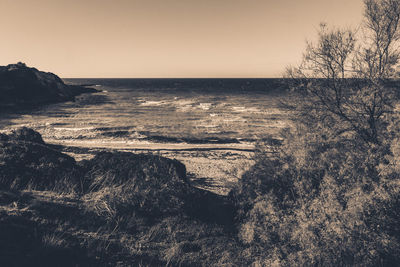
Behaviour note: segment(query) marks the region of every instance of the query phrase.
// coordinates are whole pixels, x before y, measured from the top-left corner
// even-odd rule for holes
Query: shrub
[[[42,190],[55,190],[61,192],[81,192],[80,171],[73,158],[58,151],[52,149],[45,145],[39,133],[27,128],[22,128],[3,138],[9,141],[0,141],[0,189],[6,189],[21,190],[25,189]]]
[[[87,208],[112,221],[121,216],[125,218],[139,215],[151,220],[166,216],[180,215],[184,214],[204,221],[232,226],[234,213],[233,207],[227,198],[207,191],[192,187],[186,177],[186,167],[178,161],[154,155],[144,154],[135,154],[124,152],[101,152],[90,160],[81,163],[85,173],[84,182],[86,194],[84,198]]]
[[[390,140],[380,146],[367,145],[356,137],[346,137],[327,138],[322,132],[303,128],[298,131],[285,133],[285,140],[275,157],[271,158],[260,152],[255,166],[244,175],[238,186],[230,193],[239,210],[238,224],[239,238],[252,249],[250,256],[256,263],[264,265],[276,264],[281,266],[306,265],[340,266],[345,265],[389,265],[399,261],[400,243],[400,233],[398,223],[400,218],[399,201],[400,185],[398,167],[398,146],[395,141],[389,146]]]
[[[301,64],[296,68],[289,68],[287,73],[290,79],[290,87],[300,98],[287,106],[292,107],[296,129],[283,134],[284,142],[273,159],[261,150],[256,157],[257,164],[245,175],[231,195],[239,210],[238,222],[239,236],[243,242],[249,246],[249,257],[254,259],[254,264],[284,266],[301,265],[342,266],[354,265],[371,266],[391,266],[400,263],[399,198],[400,189],[399,146],[399,112],[395,109],[396,81],[392,80],[394,67],[398,64],[400,57],[398,47],[399,43],[400,1],[384,0],[364,0],[364,22],[358,34],[350,30],[329,29],[322,23],[316,44],[309,42]]]
[[[9,140],[18,141],[24,141],[36,143],[41,144],[45,144],[40,133],[37,132],[32,129],[26,127],[22,127],[13,131],[9,136]]]
[[[95,156],[92,160],[84,162],[83,167],[85,170],[85,188],[88,193],[87,198],[95,200],[96,204],[92,201],[93,206],[102,203],[109,207],[111,217],[117,211],[122,212],[135,210],[151,216],[157,216],[161,214],[170,214],[182,211],[184,204],[191,190],[189,184],[186,183],[186,170],[184,165],[178,161],[165,158],[159,156],[140,154],[135,154],[124,152],[101,152]]]

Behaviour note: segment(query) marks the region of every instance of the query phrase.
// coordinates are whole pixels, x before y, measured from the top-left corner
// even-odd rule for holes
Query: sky
[[[186,78],[207,77],[212,78],[223,77],[236,78],[240,77],[257,78],[282,76],[286,66],[298,64],[305,48],[305,41],[314,39],[320,22],[341,27],[356,27],[362,22],[363,0],[108,0],[0,0],[0,66],[21,61],[40,70],[51,71],[64,78]]]

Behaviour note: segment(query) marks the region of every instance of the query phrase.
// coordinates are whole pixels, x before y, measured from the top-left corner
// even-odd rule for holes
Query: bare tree
[[[316,43],[309,42],[301,64],[295,68],[288,68],[287,75],[291,80],[291,87],[295,91],[303,94],[307,99],[302,102],[301,109],[310,119],[312,114],[318,114],[316,119],[332,128],[333,132],[337,136],[347,133],[354,133],[367,143],[380,144],[382,140],[386,125],[385,117],[393,111],[393,89],[390,85],[390,80],[399,61],[400,55],[398,48],[400,12],[400,0],[364,0],[365,10],[364,16],[365,21],[358,31],[338,29],[329,29],[325,24],[321,24]]]

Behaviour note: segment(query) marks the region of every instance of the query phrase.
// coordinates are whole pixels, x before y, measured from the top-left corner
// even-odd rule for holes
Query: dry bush
[[[183,210],[184,202],[190,191],[190,187],[186,182],[186,173],[185,166],[177,161],[151,155],[126,153],[122,152],[104,152],[98,154],[91,160],[84,163],[86,187],[88,192],[85,198],[89,199],[88,203],[92,203],[93,208],[100,212],[107,213],[112,217],[118,213],[122,214],[134,211],[155,217],[165,214],[173,214]]]
[[[42,140],[40,134],[29,129],[23,129],[5,137],[6,141],[0,141],[0,189],[22,190],[26,189],[37,190],[52,190],[60,192],[82,192],[81,188],[80,171],[74,159],[45,145]]]
[[[366,266],[394,266],[400,261],[400,233],[398,225],[400,220],[399,197],[400,187],[399,156],[399,114],[395,107],[395,81],[390,80],[400,57],[398,46],[399,35],[400,5],[397,0],[365,0],[365,22],[359,35],[350,30],[329,30],[325,24],[321,26],[317,44],[309,43],[301,65],[288,71],[292,88],[300,97],[300,101],[289,104],[294,107],[295,129],[282,133],[284,141],[273,158],[261,150],[256,156],[256,165],[244,175],[238,186],[231,194],[239,210],[238,222],[239,236],[248,247],[248,258],[252,258],[255,264],[282,266],[300,265],[335,266],[359,265]]]
[[[279,266],[306,265],[340,266],[345,265],[365,265],[369,266],[394,264],[400,260],[400,233],[398,225],[400,218],[399,199],[400,188],[398,155],[398,144],[395,140],[390,144],[383,146],[367,146],[362,139],[347,139],[328,140],[317,131],[305,132],[304,127],[300,132],[287,134],[277,156],[273,158],[261,156],[253,169],[246,173],[238,186],[231,194],[239,210],[238,225],[240,240],[249,246],[251,252],[249,257],[263,265],[277,264]]]

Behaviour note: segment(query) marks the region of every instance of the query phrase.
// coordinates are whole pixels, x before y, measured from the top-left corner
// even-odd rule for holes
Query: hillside
[[[28,128],[21,128],[8,134],[0,134],[0,266],[9,266],[168,266],[218,266],[237,253],[237,243],[232,236],[234,211],[229,199],[192,186],[186,175],[186,167],[178,161],[156,155],[121,152],[100,152],[92,159],[78,162],[73,158],[58,151],[58,147],[44,142],[40,134]]]

